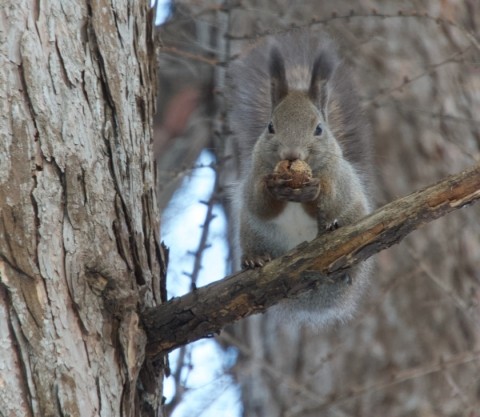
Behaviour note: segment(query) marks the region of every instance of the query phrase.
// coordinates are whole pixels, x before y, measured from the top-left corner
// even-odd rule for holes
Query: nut
[[[279,175],[280,179],[289,180],[288,186],[292,188],[297,189],[301,188],[308,182],[312,179],[312,171],[310,167],[306,162],[299,160],[289,161],[291,160],[282,160],[275,166],[274,173],[275,174]]]

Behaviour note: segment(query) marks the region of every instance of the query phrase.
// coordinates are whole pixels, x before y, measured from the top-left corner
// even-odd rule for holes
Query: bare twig
[[[185,362],[186,352],[187,346],[182,346],[178,351],[178,356],[175,367],[175,371],[172,375],[175,385],[175,393],[173,397],[169,403],[165,407],[166,414],[169,416],[171,415],[173,411],[183,399],[186,391],[185,385],[182,380],[182,372],[185,366]]]
[[[258,32],[253,35],[240,35],[226,34],[227,38],[234,40],[245,40],[261,38],[276,33],[285,32],[295,28],[310,27],[316,25],[327,25],[335,20],[343,20],[347,22],[356,18],[375,18],[383,20],[389,19],[410,18],[420,19],[434,22],[440,25],[453,27],[462,33],[476,49],[480,51],[480,44],[474,35],[467,30],[451,20],[442,18],[441,16],[436,17],[429,14],[416,11],[408,11],[400,10],[395,14],[379,13],[375,8],[368,12],[358,12],[352,9],[348,14],[340,15],[335,11],[329,17],[321,19],[314,17],[308,23],[301,25],[289,25],[282,30],[267,30],[262,32]]]
[[[222,64],[215,58],[212,58],[190,52],[171,46],[167,46],[159,46],[158,48],[160,52],[170,53],[171,54],[180,56],[191,60],[196,61],[202,62],[213,66]]]
[[[480,351],[467,351],[452,356],[448,358],[441,358],[425,364],[399,371],[382,380],[366,385],[359,387],[352,388],[346,393],[341,395],[322,405],[322,409],[346,401],[366,395],[364,394],[375,392],[400,383],[434,373],[443,371],[446,369],[467,363],[480,360]]]
[[[381,98],[389,95],[394,92],[403,90],[402,89],[406,86],[428,75],[430,75],[445,65],[451,63],[458,62],[459,58],[466,54],[470,50],[470,46],[466,48],[458,51],[441,61],[433,64],[430,64],[426,70],[422,72],[411,78],[405,76],[403,80],[400,84],[396,86],[380,92],[374,96],[370,98],[363,100],[363,104],[367,105],[371,104]]]
[[[299,382],[284,373],[266,361],[256,358],[251,349],[230,335],[224,334],[220,338],[227,343],[236,347],[242,354],[247,356],[254,360],[256,365],[260,367],[279,383],[285,384],[293,391],[298,393],[310,401],[312,410],[327,409],[333,406],[374,392],[383,390],[389,387],[434,373],[439,372],[467,363],[480,360],[480,351],[467,351],[445,358],[437,358],[430,362],[417,366],[401,370],[391,374],[387,377],[372,383],[360,386],[347,386],[342,394],[323,396],[317,392],[313,391],[304,383]],[[292,416],[298,414],[294,412]],[[303,407],[301,410],[305,411]]]
[[[211,223],[216,216],[213,212],[214,207],[217,202],[218,186],[218,175],[215,176],[215,181],[211,196],[208,201],[201,201],[202,204],[206,205],[207,209],[204,222],[202,226],[202,231],[199,243],[196,252],[189,252],[190,255],[194,256],[194,263],[192,273],[187,274],[191,280],[191,291],[197,290],[196,289],[199,273],[201,269],[203,255],[206,249],[210,247],[208,243],[208,237]]]

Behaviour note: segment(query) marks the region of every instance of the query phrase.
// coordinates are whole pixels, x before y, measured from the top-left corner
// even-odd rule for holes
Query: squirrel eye
[[[320,136],[322,134],[323,130],[322,126],[320,125],[322,124],[318,124],[316,127],[314,134],[316,136]]]
[[[268,125],[268,131],[270,134],[274,134],[275,132],[275,128],[274,130],[273,124],[271,121]]]

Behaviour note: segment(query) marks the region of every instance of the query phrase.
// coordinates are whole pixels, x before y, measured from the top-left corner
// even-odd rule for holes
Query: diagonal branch
[[[355,224],[343,227],[331,233],[319,237],[294,249],[286,255],[271,262],[261,269],[243,271],[144,312],[142,318],[148,337],[147,355],[154,356],[219,332],[224,326],[252,314],[261,313],[284,298],[293,296],[331,282],[342,275],[345,269],[400,241],[410,232],[431,221],[475,201],[480,198],[480,164],[455,175],[450,176],[436,184],[389,203]],[[318,271],[325,275],[325,279],[318,279]],[[317,271],[314,275],[308,271]]]

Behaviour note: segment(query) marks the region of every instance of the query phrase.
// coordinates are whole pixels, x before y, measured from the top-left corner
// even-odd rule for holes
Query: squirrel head
[[[307,91],[289,90],[284,61],[278,49],[275,47],[271,49],[269,64],[271,103],[272,112],[271,119],[257,142],[257,146],[262,148],[262,159],[269,164],[275,165],[278,161],[286,159],[291,160],[299,159],[307,162],[315,172],[326,169],[342,155],[341,149],[329,127],[328,120],[328,107],[330,94],[329,87],[329,80],[334,72],[338,61],[333,57],[324,52],[318,55],[311,69],[310,83]]]

